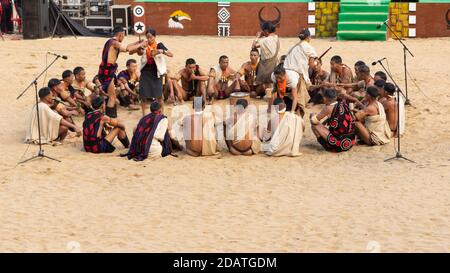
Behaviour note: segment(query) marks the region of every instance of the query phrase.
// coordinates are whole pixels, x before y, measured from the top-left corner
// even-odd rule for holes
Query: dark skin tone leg
[[[58,137],[58,141],[59,140],[61,141],[65,139],[68,133],[68,127],[61,125],[59,129]]]
[[[364,124],[358,121],[359,122],[355,122],[355,124],[356,134],[362,139],[364,143],[371,146],[373,145],[371,140],[370,138],[370,134],[369,132],[364,125]]]

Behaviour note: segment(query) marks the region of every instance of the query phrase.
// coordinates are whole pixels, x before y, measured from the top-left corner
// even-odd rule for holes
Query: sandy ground
[[[250,157],[234,157],[226,153],[212,158],[193,158],[186,156],[138,163],[119,158],[122,147],[113,155],[93,155],[82,152],[82,139],[68,139],[63,146],[45,148],[46,154],[61,159],[62,163],[40,160],[18,167],[16,163],[37,153],[38,147],[23,144],[27,119],[34,100],[32,89],[19,102],[15,98],[45,66],[45,52],[52,51],[67,54],[70,60],[57,62],[46,77],[60,76],[63,70],[83,65],[91,78],[96,72],[104,39],[90,38],[70,38],[33,41],[0,41],[0,66],[2,71],[0,81],[0,147],[2,155],[0,186],[0,252],[65,252],[70,241],[78,242],[82,252],[309,252],[367,252],[371,250],[385,252],[450,251],[450,112],[449,73],[450,39],[418,39],[406,41],[417,57],[409,60],[410,73],[422,88],[426,96],[411,83],[409,91],[413,106],[407,108],[407,133],[402,140],[403,154],[419,163],[413,164],[402,161],[383,163],[384,159],[394,155],[394,143],[381,147],[357,146],[347,153],[335,155],[324,151],[316,142],[309,127],[302,142],[302,155],[297,158],[271,158],[261,155]],[[212,66],[223,53],[230,56],[231,66],[236,68],[246,60],[252,38],[180,37],[159,37],[176,55],[170,62],[170,68],[181,68],[186,57],[193,57],[204,67]],[[319,53],[332,46],[332,51],[325,57],[326,69],[331,55],[339,54],[350,67],[359,59],[369,62],[386,56],[394,76],[402,83],[402,49],[396,41],[380,42],[339,42],[328,40],[314,40],[313,44]],[[140,114],[121,111],[119,117],[125,120],[130,134]],[[282,49],[285,53],[297,39],[282,39]],[[128,56],[122,54],[119,61],[122,69]]]

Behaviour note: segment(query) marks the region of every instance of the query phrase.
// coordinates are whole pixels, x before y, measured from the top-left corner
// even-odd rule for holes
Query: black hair
[[[62,78],[64,79],[69,77],[74,74],[71,70],[65,70],[62,74]]]
[[[364,61],[358,60],[360,61],[358,61],[353,65],[356,67],[363,66],[361,65],[366,65]]]
[[[236,103],[236,106],[242,106],[244,110],[245,109],[248,107],[248,101],[245,99],[238,99]]]
[[[304,28],[304,29],[301,30],[298,36],[301,39],[299,40],[304,40],[311,36],[311,34],[309,30],[309,29]]]
[[[386,81],[381,79],[382,80],[376,80],[374,83],[375,86],[380,88],[384,88],[384,87],[386,83]]]
[[[362,65],[358,67],[358,71],[361,73],[365,74],[369,74],[370,72],[370,68],[366,65]]]
[[[153,101],[150,106],[150,109],[152,113],[153,113],[161,109],[161,104],[157,101]]]
[[[283,75],[287,72],[286,71],[284,67],[283,63],[281,63],[275,67],[274,72],[273,70],[274,75]]]
[[[332,99],[336,99],[337,97],[337,93],[335,89],[329,88],[327,88],[323,90],[323,95],[325,98]]]
[[[193,64],[196,64],[196,61],[192,58],[188,58],[185,63],[186,66]]]
[[[229,59],[228,56],[224,55],[222,55],[221,57],[220,55],[219,62],[220,62],[225,59]]]
[[[340,56],[336,55],[332,57],[331,60],[333,62],[337,64],[342,64],[342,58]]]
[[[393,95],[395,93],[396,89],[395,85],[391,83],[387,82],[389,83],[387,83],[384,85],[384,89],[388,94]]]
[[[92,103],[91,104],[94,109],[94,110],[98,110],[103,104],[104,102],[104,98],[101,96],[96,96],[92,101]]]
[[[260,54],[259,50],[256,48],[252,48],[250,52],[250,53],[254,52],[258,53],[258,56]]]
[[[127,59],[126,66],[130,66],[131,64],[135,64],[138,62],[134,59],[129,59],[128,61]]]
[[[379,95],[378,89],[377,88],[373,86],[369,86],[368,88],[367,86],[366,92],[373,98],[377,98]]]
[[[73,71],[73,74],[76,75],[80,74],[83,70],[84,72],[84,68],[79,66],[77,67],[75,67]]]
[[[278,105],[285,102],[284,101],[284,100],[280,98],[277,97],[273,102],[273,105]]]
[[[377,71],[374,75],[374,76],[378,76],[379,77],[385,81],[387,81],[387,76],[385,72],[381,71]]]
[[[262,31],[267,31],[269,33],[274,33],[276,31],[276,27],[273,23],[266,21],[262,23],[261,24],[260,26]]]
[[[119,26],[116,26],[115,28],[114,26],[113,33],[115,35],[119,33],[124,32],[124,31],[123,27]]]
[[[148,29],[147,27],[146,34],[146,35],[151,34],[152,36],[156,36],[156,30],[150,27]]]
[[[53,87],[57,86],[62,83],[61,82],[59,79],[53,78],[54,79],[50,79],[47,86],[48,86],[49,89],[53,89]]]
[[[44,98],[45,97],[50,94],[51,91],[50,88],[46,87],[44,87],[40,89],[38,93],[40,99]]]

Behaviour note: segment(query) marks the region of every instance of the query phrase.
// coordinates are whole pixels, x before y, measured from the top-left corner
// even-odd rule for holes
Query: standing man
[[[256,81],[257,85],[264,84],[265,91],[271,88],[272,84],[271,75],[279,60],[280,45],[280,41],[278,35],[274,32],[276,32],[276,26],[270,22],[265,21],[261,25],[261,32],[257,32],[257,39],[253,42],[252,49],[259,49],[261,54],[260,59],[259,67],[257,72]]]
[[[311,84],[309,76],[309,68],[314,68],[316,66],[316,62],[317,54],[314,48],[310,45],[311,37],[310,33],[308,29],[303,29],[299,35],[300,42],[290,49],[289,53],[288,53],[284,62],[284,68],[288,71],[292,71],[296,72],[298,80],[297,91],[297,104],[300,109],[300,113],[303,118],[306,106],[309,100],[308,87]],[[296,79],[292,79],[292,81],[296,81]],[[293,109],[297,108],[293,105]]]
[[[13,11],[13,6],[11,0],[0,0],[1,6],[3,12],[0,12],[1,14],[1,32],[10,34],[13,30],[13,23],[11,19]]]
[[[100,65],[98,75],[98,79],[102,85],[102,89],[108,94],[108,100],[106,106],[106,115],[112,118],[117,118],[116,98],[115,87],[116,76],[116,72],[118,67],[117,60],[120,52],[129,52],[130,55],[137,53],[138,49],[148,46],[148,41],[140,41],[130,44],[126,46],[122,45],[125,36],[124,31],[122,27],[115,27],[113,31],[113,38],[109,39],[105,44],[103,50],[102,57],[102,61]]]

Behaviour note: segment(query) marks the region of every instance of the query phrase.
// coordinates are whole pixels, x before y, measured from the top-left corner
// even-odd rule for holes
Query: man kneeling
[[[303,136],[303,132],[305,128],[303,120],[300,116],[287,110],[285,102],[280,97],[274,100],[273,106],[278,107],[278,117],[279,125],[273,124],[271,120],[269,123],[267,135],[263,137],[264,144],[262,144],[262,150],[266,155],[273,156],[298,156],[299,154],[300,143]],[[273,134],[269,133],[273,131]]]
[[[317,138],[318,142],[328,151],[335,152],[349,151],[352,148],[356,141],[354,118],[346,102],[342,101],[337,102],[337,92],[333,89],[325,89],[323,92],[325,105],[320,113],[316,115],[312,113],[310,119],[313,132]],[[321,124],[321,120],[326,119],[325,122]]]
[[[235,109],[233,116],[224,122],[224,130],[226,139],[226,143],[229,150],[231,154],[236,155],[251,155],[259,153],[260,149],[260,141],[257,137],[257,126],[255,118],[252,114],[247,111],[248,102],[244,99],[239,99],[236,104]]]
[[[165,157],[171,154],[172,151],[171,142],[168,131],[168,118],[161,113],[161,106],[159,102],[155,101],[150,106],[151,113],[145,116],[140,120],[134,133],[130,148],[127,154],[120,155],[123,157],[127,157],[136,161],[142,161],[148,158],[156,158]]]
[[[93,153],[110,153],[114,152],[116,148],[112,144],[116,136],[126,149],[129,147],[129,140],[126,133],[124,125],[119,121],[104,114],[106,105],[103,97],[96,97],[92,102],[93,111],[86,114],[83,124],[83,139],[85,151]],[[108,129],[110,133],[106,133]]]

